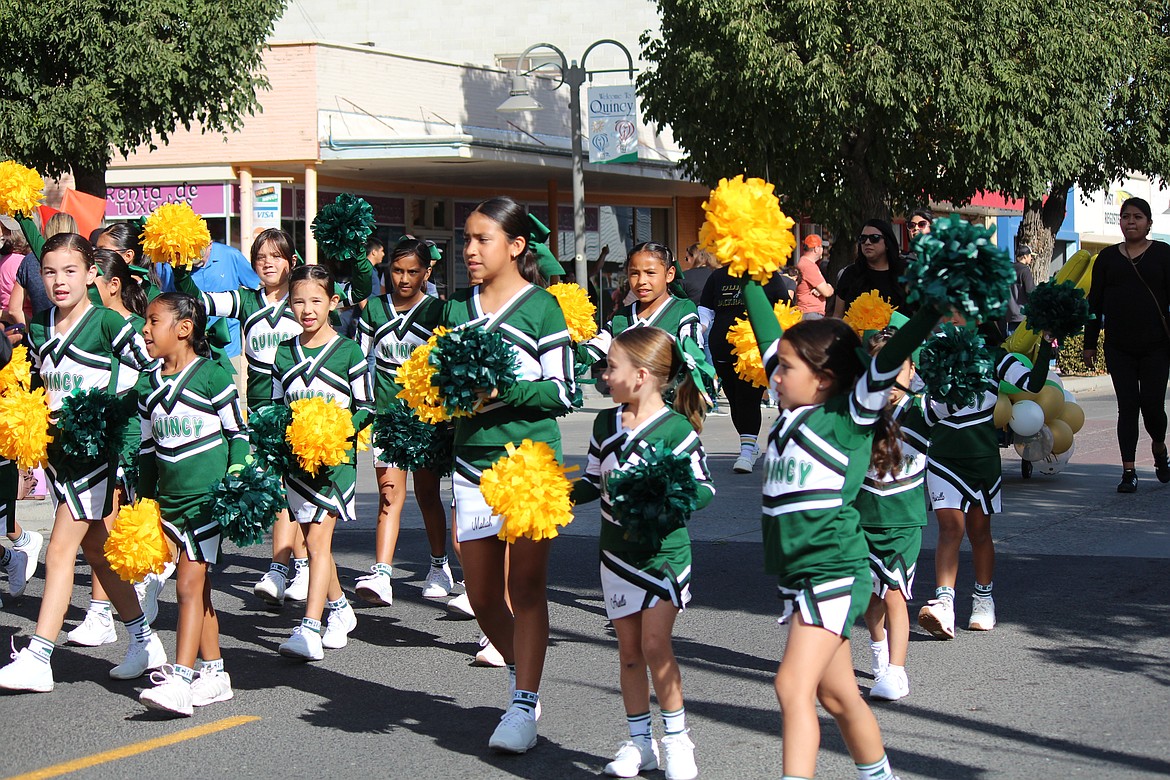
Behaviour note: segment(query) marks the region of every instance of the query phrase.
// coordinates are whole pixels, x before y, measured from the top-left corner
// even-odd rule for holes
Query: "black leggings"
[[[1138,416],[1140,412],[1146,430],[1155,444],[1164,442],[1167,430],[1167,418],[1164,399],[1170,374],[1170,346],[1143,351],[1130,351],[1106,344],[1104,352],[1106,367],[1110,374],[1115,390],[1118,407],[1117,436],[1123,463],[1135,461],[1138,436]]]
[[[730,413],[733,424],[739,434],[758,436],[762,422],[761,402],[763,398],[764,390],[740,378],[734,368],[734,363],[715,361],[713,365],[720,380],[730,408]]]

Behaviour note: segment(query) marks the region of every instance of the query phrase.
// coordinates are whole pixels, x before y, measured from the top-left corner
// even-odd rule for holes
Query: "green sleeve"
[[[699,482],[696,497],[695,511],[701,510],[710,504],[715,494],[714,490],[710,484],[703,482]]]
[[[1042,338],[1040,344],[1037,357],[1029,374],[1024,390],[1033,393],[1039,392],[1045,384],[1049,370],[1049,366],[1053,356],[1053,351],[1049,342]]]
[[[781,338],[783,331],[774,313],[774,308],[762,286],[756,281],[749,279],[743,283],[743,295],[749,319],[760,351],[762,355],[768,352],[776,341]]]
[[[941,315],[931,306],[925,305],[902,326],[896,332],[874,358],[876,371],[880,374],[886,374],[897,371],[919,346],[923,344],[939,321]]]
[[[193,278],[190,270],[182,266],[174,268],[173,275],[174,283],[177,290],[193,297],[197,300],[203,300],[203,293]]]
[[[373,278],[374,270],[367,254],[362,253],[360,257],[354,261],[350,284],[351,290],[351,305],[356,305],[369,297],[373,289]]]
[[[30,218],[21,216],[17,220],[33,253],[38,259],[42,258],[42,250],[46,240],[34,221]]]

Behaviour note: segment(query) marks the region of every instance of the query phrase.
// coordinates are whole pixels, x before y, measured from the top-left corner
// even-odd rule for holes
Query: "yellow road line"
[[[27,773],[10,777],[6,780],[43,780],[56,777],[106,763],[122,759],[181,742],[201,737],[261,719],[257,716],[234,716],[167,735],[117,748],[85,757],[57,764]]]

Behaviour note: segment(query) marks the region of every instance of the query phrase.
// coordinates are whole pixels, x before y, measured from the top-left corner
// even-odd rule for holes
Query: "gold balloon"
[[[1029,392],[1025,390],[1021,390],[1020,392],[1012,394],[1010,398],[1013,403],[1025,400],[1029,400],[1036,401],[1038,394]]]
[[[1074,434],[1079,432],[1083,426],[1085,421],[1084,409],[1077,404],[1066,401],[1065,405],[1060,417],[1061,420],[1068,424],[1071,430]]]
[[[1073,432],[1069,425],[1061,419],[1057,419],[1048,424],[1053,436],[1053,444],[1052,453],[1058,455],[1067,451],[1072,447],[1073,439]]]
[[[994,426],[998,429],[1002,429],[1006,427],[1011,418],[1012,397],[1002,393],[998,397],[994,410],[993,417]]]
[[[1059,420],[1065,405],[1065,402],[1062,389],[1051,385],[1046,385],[1036,396],[1035,400],[1041,407],[1044,410],[1045,422],[1050,425],[1054,420]]]

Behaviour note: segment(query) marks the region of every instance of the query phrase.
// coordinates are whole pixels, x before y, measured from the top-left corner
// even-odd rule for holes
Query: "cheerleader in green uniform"
[[[348,635],[356,626],[356,617],[341,588],[330,548],[335,522],[354,519],[356,486],[356,432],[364,428],[372,411],[367,360],[358,344],[337,334],[328,317],[338,304],[331,274],[323,266],[302,266],[294,271],[290,280],[289,307],[302,329],[301,334],[280,344],[274,359],[273,402],[288,404],[300,399],[323,398],[349,410],[353,416],[353,446],[345,463],[330,467],[321,467],[315,475],[294,467],[284,476],[290,514],[304,536],[309,555],[309,585],[304,618],[278,650],[282,655],[303,660],[322,660],[323,648],[336,649],[346,646]],[[326,605],[330,611],[323,631],[321,619]]]
[[[548,641],[547,570],[549,542],[524,539],[509,544],[498,538],[503,519],[492,513],[479,488],[480,473],[506,454],[506,445],[526,438],[547,443],[561,457],[561,438],[556,418],[571,409],[573,391],[571,343],[564,317],[555,297],[541,288],[535,254],[526,239],[532,225],[522,207],[504,196],[481,202],[468,217],[464,229],[464,258],[475,287],[459,292],[445,304],[441,325],[452,328],[469,324],[500,333],[515,353],[519,381],[509,389],[483,388],[481,408],[471,417],[456,419],[454,491],[456,532],[471,606],[487,638],[501,654],[509,671],[509,706],[488,743],[493,750],[522,754],[537,743],[538,692]]]
[[[707,505],[715,493],[698,433],[702,425],[702,399],[670,334],[652,326],[628,330],[616,336],[610,346],[605,380],[618,407],[599,413],[594,424],[584,478],[574,483],[573,500],[577,505],[601,497],[600,571],[607,614],[617,634],[621,664],[620,680],[630,738],[619,747],[616,757],[604,769],[608,775],[628,778],[659,767],[659,748],[652,737],[647,671],[649,667],[664,726],[661,761],[668,777],[681,780],[697,777],[693,743],[686,727],[680,671],[670,643],[675,617],[690,599],[691,545],[685,524],[654,541],[631,539],[620,519],[614,517],[607,485],[610,475],[638,464],[651,447],[664,447],[675,455],[688,458],[698,485],[696,509]],[[674,411],[664,403],[662,392],[675,383]]]
[[[176,662],[151,675],[154,686],[143,691],[139,699],[149,708],[180,716],[191,716],[195,707],[231,699],[233,694],[220,652],[218,618],[212,602],[209,567],[218,561],[222,527],[211,514],[213,499],[210,488],[231,470],[242,468],[249,451],[235,382],[229,372],[211,358],[205,335],[207,320],[203,307],[193,297],[180,293],[163,293],[148,308],[144,336],[149,353],[161,363],[141,376],[137,389],[142,443],[138,492],[141,498],[154,498],[158,502],[165,533],[178,547],[178,613]]]
[[[103,520],[110,512],[118,452],[94,460],[68,457],[60,445],[61,431],[52,432],[59,439],[48,446],[48,468],[56,511],[53,530],[46,556],[46,582],[35,634],[29,646],[19,652],[13,662],[0,670],[0,689],[49,692],[54,685],[50,661],[72,594],[76,555],[79,545],[124,623],[131,638],[125,661],[109,671],[114,679],[133,679],[167,661],[162,645],[146,621],[131,585],[121,580],[110,568],[103,549],[109,532]],[[58,234],[44,244],[42,260],[42,279],[55,306],[35,316],[29,330],[30,354],[40,383],[45,386],[54,420],[68,395],[99,387],[114,393],[121,365],[141,371],[151,364],[142,339],[131,323],[105,307],[96,307],[89,303],[87,288],[96,277],[93,251],[88,241],[76,234]]]
[[[433,260],[430,246],[414,237],[405,237],[393,248],[385,281],[386,294],[368,299],[358,322],[358,335],[363,351],[375,358],[374,389],[375,410],[380,413],[403,402],[396,396],[402,389],[395,379],[396,371],[415,349],[430,338],[442,314],[442,302],[425,294],[425,284],[430,277]],[[376,452],[375,465],[380,497],[376,542],[376,561],[369,575],[359,578],[355,590],[356,594],[372,604],[392,605],[392,563],[398,537],[401,513],[405,502],[407,473]],[[440,475],[429,469],[414,471],[415,496],[422,514],[430,547],[431,563],[422,596],[435,599],[448,596],[454,584],[446,553],[446,517],[440,496]]]

